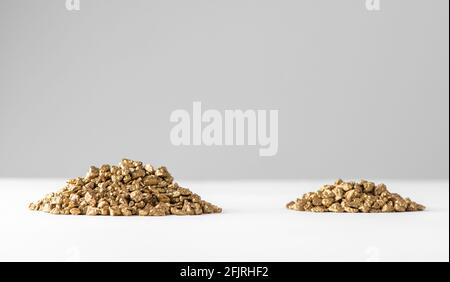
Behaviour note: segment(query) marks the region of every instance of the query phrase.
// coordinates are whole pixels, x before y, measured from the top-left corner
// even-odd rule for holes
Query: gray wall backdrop
[[[449,17],[447,0],[381,0],[381,12],[366,11],[364,0],[159,0],[81,0],[81,10],[70,12],[65,9],[64,0],[0,0],[0,177],[68,177],[83,175],[90,164],[116,163],[124,156],[159,165],[166,164],[177,178],[194,179],[289,178],[448,178],[449,164]],[[181,108],[190,110],[195,99],[201,101],[204,108],[224,109],[279,109],[279,152],[275,157],[259,158],[257,147],[173,147],[169,141],[170,111]]]

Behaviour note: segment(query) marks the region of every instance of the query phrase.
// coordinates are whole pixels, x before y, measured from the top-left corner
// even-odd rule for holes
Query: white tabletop
[[[0,260],[67,261],[95,261],[99,260],[120,261],[323,261],[449,261],[449,181],[384,181],[391,190],[427,206],[426,212],[381,214],[322,214],[291,211],[284,207],[287,202],[330,181],[263,181],[203,182],[181,181],[179,183],[197,193],[204,199],[222,207],[224,213],[203,216],[127,217],[58,216],[27,210],[28,203],[60,188],[64,183],[64,179],[0,179],[0,238]]]

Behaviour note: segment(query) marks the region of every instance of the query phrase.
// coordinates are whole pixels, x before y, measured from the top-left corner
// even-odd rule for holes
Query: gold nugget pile
[[[173,182],[173,178],[165,167],[154,168],[150,165],[144,165],[139,161],[123,159],[118,166],[103,165],[99,168],[91,166],[86,176],[68,180],[66,185],[59,191],[48,195],[44,198],[29,205],[29,209],[60,215],[79,215],[130,216],[134,215],[145,216],[188,215],[198,215],[222,212],[220,208],[201,199],[199,195],[193,193],[188,189],[180,187],[177,183]]]
[[[331,185],[324,185],[316,192],[310,192],[305,194],[300,198],[287,204],[287,208],[298,211],[323,212],[335,212],[339,213],[344,212],[354,213],[361,212],[366,213],[389,212],[423,211],[425,207],[417,203],[412,201],[408,198],[403,198],[398,194],[389,192],[384,184],[377,184],[364,180],[357,182],[345,182],[340,179]]]

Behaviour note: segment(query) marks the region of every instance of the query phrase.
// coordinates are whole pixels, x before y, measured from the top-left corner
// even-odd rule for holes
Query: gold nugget
[[[30,210],[41,211],[61,215],[91,215],[130,216],[134,215],[145,216],[186,215],[198,215],[212,213],[220,213],[222,209],[201,199],[199,195],[193,193],[188,189],[180,187],[177,183],[173,182],[173,178],[166,168],[162,166],[157,169],[150,165],[145,165],[141,162],[127,159],[123,159],[118,166],[103,165],[99,168],[91,166],[86,176],[68,180],[66,185],[59,191],[48,195],[42,199],[29,205]]]
[[[364,180],[357,182],[345,182],[339,178],[334,184],[322,186],[317,192],[310,192],[303,195],[302,197],[288,203],[286,208],[299,211],[324,212],[345,212],[354,213],[361,212],[365,213],[390,212],[423,211],[426,207],[407,198],[403,198],[398,194],[389,192],[384,184],[375,185],[375,183]]]

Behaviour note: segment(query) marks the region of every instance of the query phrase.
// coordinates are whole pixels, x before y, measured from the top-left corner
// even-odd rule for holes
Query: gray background
[[[245,0],[167,0],[155,1],[81,0],[81,12],[67,12],[63,0],[0,0],[0,177],[70,177],[84,174],[90,164],[116,163],[124,156],[159,165],[166,164],[177,178],[194,179],[291,178],[449,178],[449,73],[448,0],[381,0],[381,12],[370,12],[365,9],[364,0],[253,1]],[[190,111],[194,100],[202,101],[204,108],[224,109],[279,109],[279,152],[275,157],[258,157],[258,147],[174,147],[169,140],[171,111],[182,108]]]

